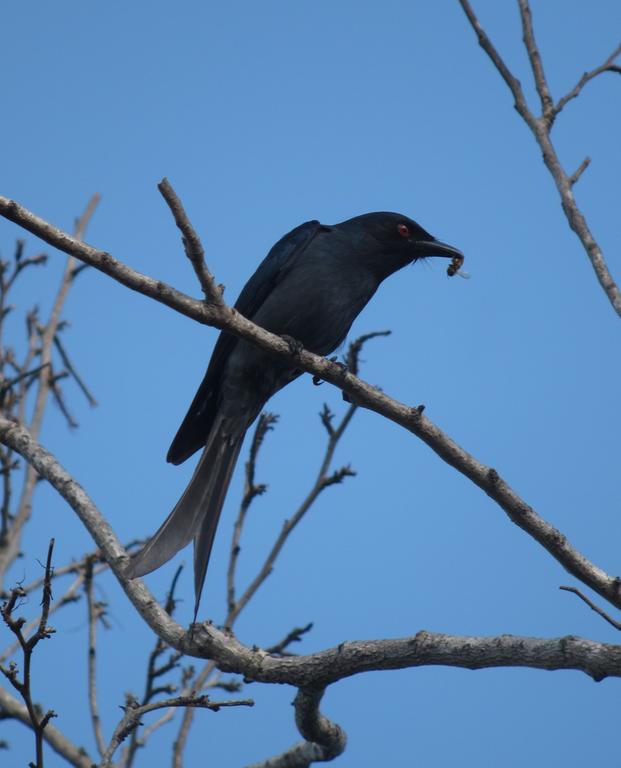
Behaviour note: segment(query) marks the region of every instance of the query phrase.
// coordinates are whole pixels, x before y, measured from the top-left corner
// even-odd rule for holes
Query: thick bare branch
[[[568,178],[570,186],[574,186],[591,163],[591,158],[587,156],[582,162],[573,174]]]
[[[121,282],[201,322],[221,327],[271,352],[276,356],[294,362],[296,367],[318,376],[344,390],[355,404],[373,410],[415,434],[445,461],[471,480],[500,505],[512,521],[535,539],[571,573],[617,607],[621,607],[621,586],[618,581],[590,562],[573,547],[562,534],[539,516],[494,470],[478,461],[429,420],[420,410],[396,401],[352,374],[336,363],[303,350],[292,353],[289,344],[279,337],[266,331],[224,305],[219,307],[194,300],[161,283],[138,274],[108,255],[91,248],[37,219],[16,204],[9,201],[10,214],[25,222],[42,236],[70,250]],[[5,422],[4,433],[6,440],[15,427]],[[0,214],[7,208],[0,197]]]
[[[299,689],[294,701],[296,724],[305,741],[296,744],[281,754],[251,766],[247,768],[306,768],[314,762],[324,762],[332,760],[344,752],[347,741],[346,735],[340,727],[330,721],[321,714],[319,707],[325,689]]]
[[[339,679],[366,671],[438,664],[474,669],[501,666],[521,666],[543,669],[579,669],[597,680],[608,676],[621,677],[621,647],[573,637],[545,639],[505,636],[489,638],[458,637],[420,632],[416,636],[398,640],[381,640],[342,644],[336,648],[310,655],[278,658],[257,649],[244,646],[234,636],[208,624],[193,625],[190,632],[185,632],[158,603],[140,580],[129,580],[123,575],[128,558],[116,536],[84,491],[46,450],[36,444],[23,428],[0,418],[0,440],[10,445],[32,463],[38,473],[49,481],[76,512],[103,553],[126,594],[143,618],[160,638],[170,646],[190,656],[213,659],[222,671],[240,674],[249,679],[265,682],[287,683],[299,688],[325,686]]]
[[[346,735],[339,726],[333,723],[320,713],[319,706],[325,690],[321,688],[304,688],[299,690],[294,701],[296,725],[301,734],[307,741],[320,747],[323,753],[323,760],[331,760],[343,752],[346,745]]]

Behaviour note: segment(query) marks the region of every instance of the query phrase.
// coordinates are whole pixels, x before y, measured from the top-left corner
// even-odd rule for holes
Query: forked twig
[[[519,81],[513,74],[483,28],[473,9],[469,0],[458,0],[482,47],[502,77],[512,93],[516,109],[531,131],[541,150],[544,163],[554,180],[561,199],[562,207],[570,227],[578,237],[590,261],[597,278],[615,312],[621,317],[621,292],[611,274],[601,249],[590,230],[582,212],[578,206],[571,190],[589,164],[588,158],[571,176],[565,172],[551,138],[551,130],[556,118],[568,101],[578,96],[585,84],[604,72],[621,72],[621,67],[612,63],[621,53],[621,45],[617,46],[602,65],[584,74],[573,89],[555,103],[551,95],[538,46],[535,39],[529,0],[518,0],[524,42],[533,74],[534,83],[541,102],[541,116],[536,116],[530,109]]]
[[[19,601],[25,595],[20,587],[16,587],[0,609],[2,618],[9,629],[16,637],[22,650],[23,662],[23,673],[20,680],[18,667],[15,662],[10,662],[8,667],[0,664],[0,671],[21,696],[27,709],[31,727],[35,737],[35,746],[36,762],[30,764],[31,768],[43,768],[43,739],[44,731],[49,722],[56,714],[52,709],[42,714],[32,698],[32,685],[31,666],[34,649],[41,640],[49,638],[55,631],[47,624],[52,596],[52,557],[55,539],[51,539],[48,549],[42,595],[42,611],[37,631],[28,639],[24,636],[23,629],[26,620],[22,618],[14,618],[14,612],[19,606]]]

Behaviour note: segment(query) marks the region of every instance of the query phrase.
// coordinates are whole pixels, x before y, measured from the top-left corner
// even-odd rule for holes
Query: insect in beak
[[[447,275],[450,277],[457,275],[465,279],[469,279],[470,277],[469,273],[460,270],[464,261],[464,256],[460,254],[453,256],[450,264],[447,268]]]

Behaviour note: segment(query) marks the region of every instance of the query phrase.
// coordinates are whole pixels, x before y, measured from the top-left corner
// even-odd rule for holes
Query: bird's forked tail
[[[142,576],[158,568],[170,559],[193,539],[194,551],[195,619],[217,526],[226,494],[245,433],[230,435],[220,419],[211,431],[206,446],[189,483],[183,494],[163,524],[141,551],[133,557],[127,569],[127,575],[131,578]]]

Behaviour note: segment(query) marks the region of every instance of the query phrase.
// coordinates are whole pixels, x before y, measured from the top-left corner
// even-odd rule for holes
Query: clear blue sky
[[[367,347],[362,376],[408,404],[426,403],[428,415],[479,459],[496,467],[537,511],[565,532],[579,549],[612,574],[621,571],[618,437],[621,323],[610,308],[562,214],[558,198],[532,138],[513,110],[508,91],[480,49],[456,0],[343,2],[72,2],[11,4],[4,9],[0,43],[3,70],[0,191],[66,229],[95,190],[104,196],[87,238],[132,266],[197,296],[198,289],[156,185],[165,174],[174,183],[206,245],[209,264],[232,300],[273,241],[310,217],[330,223],[370,210],[400,210],[466,253],[471,280],[446,279],[444,264],[417,265],[388,280],[351,333],[390,328],[394,334]],[[479,491],[409,434],[371,413],[360,411],[338,451],[337,464],[351,463],[359,475],[327,492],[290,541],[275,571],[236,628],[244,643],[272,644],[297,624],[316,623],[299,651],[319,650],[346,640],[410,635],[421,629],[459,634],[577,635],[615,643],[619,636],[560,586],[574,581]],[[163,462],[167,447],[205,368],[216,334],[91,272],[82,275],[68,303],[66,344],[101,405],[91,411],[71,385],[66,390],[82,428],[70,434],[52,406],[43,440],[84,485],[123,541],[156,529],[184,487],[192,467],[173,468]],[[360,676],[331,687],[323,707],[349,734],[341,766],[434,766],[610,765],[617,750],[619,680],[594,683],[580,673],[432,668]],[[282,418],[261,459],[258,476],[271,490],[254,507],[243,547],[242,576],[250,577],[276,533],[309,488],[322,453],[324,436],[317,415],[324,401],[341,413],[341,393],[301,378],[269,405]],[[563,160],[572,171],[588,153],[593,161],[575,192],[618,280],[620,276],[618,196],[620,79],[609,74],[592,83],[560,118],[554,134]],[[234,768],[279,752],[298,739],[290,705],[293,689],[249,686],[255,709],[199,714],[186,761]],[[553,92],[558,98],[587,69],[599,64],[620,38],[621,5],[613,0],[587,4],[533,0],[535,25]],[[93,749],[86,708],[85,608],[79,603],[55,622],[59,633],[36,655],[36,698],[59,713],[58,728]],[[149,633],[109,577],[101,581],[101,598],[109,600],[112,629],[101,637],[102,707],[107,734],[118,719],[125,690],[142,691]],[[35,578],[50,535],[56,537],[59,564],[92,546],[75,515],[43,486],[15,578]],[[473,6],[532,96],[515,4],[476,0]],[[222,621],[229,538],[243,483],[238,472],[225,507],[203,601],[203,615]],[[21,300],[46,306],[64,259],[52,253],[52,267],[23,287]],[[11,766],[32,760],[32,738],[23,728],[4,723],[0,735],[12,742]],[[160,732],[141,764],[167,767],[175,725]],[[192,561],[189,550],[147,582],[162,597],[177,563]],[[0,247],[6,258],[21,232],[0,220]],[[179,619],[189,621],[192,603],[191,577],[185,570]],[[29,236],[29,253],[41,247]]]

